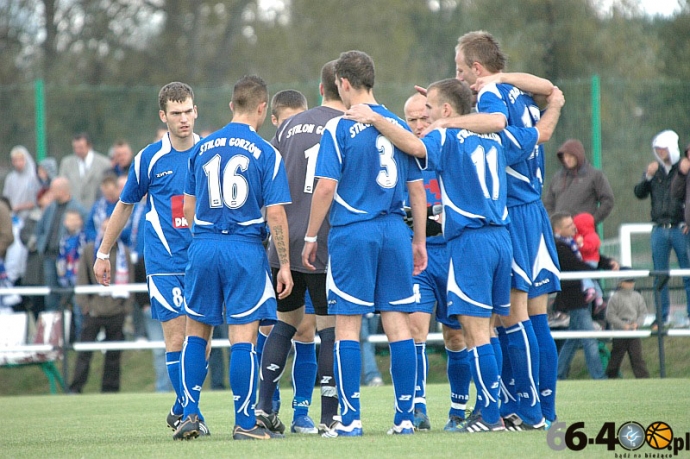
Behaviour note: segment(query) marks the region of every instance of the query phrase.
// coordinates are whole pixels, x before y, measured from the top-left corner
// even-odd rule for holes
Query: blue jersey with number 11
[[[531,153],[537,141],[538,133],[536,129],[521,129],[509,128],[497,134],[478,134],[467,130],[449,129],[436,129],[422,139],[427,149],[427,168],[438,172],[444,210],[443,231],[446,240],[450,240],[461,235],[465,229],[479,228],[487,226],[506,226],[509,222],[507,207],[507,199],[506,164],[523,159]]]
[[[265,206],[290,203],[290,196],[285,169],[280,155],[275,148],[263,139],[249,125],[238,123],[232,123],[213,133],[198,143],[190,155],[185,190],[185,194],[196,197],[196,212],[192,230],[194,234],[211,233],[229,235],[241,235],[263,240],[267,236],[265,220],[262,211]]]
[[[405,214],[403,209],[406,192],[406,183],[421,180],[421,172],[414,159],[398,149],[372,125],[359,123],[339,117],[333,119],[326,124],[320,145],[315,176],[336,180],[338,184],[330,213],[330,223],[332,227],[369,220],[385,214],[397,214],[404,218]],[[410,130],[403,121],[381,105],[371,105],[372,109],[392,122]]]

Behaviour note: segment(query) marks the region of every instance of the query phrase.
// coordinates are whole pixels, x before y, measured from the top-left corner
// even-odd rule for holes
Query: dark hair
[[[168,101],[179,102],[183,102],[188,98],[194,100],[194,94],[192,88],[187,84],[179,82],[171,82],[162,87],[158,96],[159,106],[160,110],[166,112],[167,103]]]
[[[268,90],[265,81],[261,78],[255,75],[242,77],[234,86],[232,97],[233,111],[240,113],[247,112],[253,110],[262,103],[268,101]]]
[[[489,72],[496,73],[502,71],[505,67],[507,59],[501,49],[497,40],[488,32],[479,30],[471,32],[459,37],[456,51],[460,50],[463,52],[466,65],[471,66],[474,62],[478,62],[484,66]]]
[[[333,60],[327,63],[322,67],[321,72],[321,82],[323,89],[324,94],[323,96],[325,100],[334,100],[338,101],[341,100],[339,92],[337,87],[336,80],[335,65],[337,61]]]
[[[77,133],[72,137],[72,141],[85,140],[87,145],[91,145],[91,141],[89,135],[85,132],[79,132],[81,133]]]
[[[308,105],[306,97],[300,92],[296,90],[289,89],[277,92],[273,97],[271,101],[271,114],[277,118],[281,110],[286,109],[307,109]]]
[[[374,88],[375,74],[375,70],[373,61],[369,55],[361,51],[354,50],[343,52],[335,64],[335,75],[340,79],[347,79],[351,86],[355,89],[363,89],[370,90]]]
[[[440,102],[449,104],[457,114],[462,115],[470,113],[472,104],[472,91],[466,83],[456,79],[449,78],[432,83],[427,89],[428,93],[433,89],[438,91]]]

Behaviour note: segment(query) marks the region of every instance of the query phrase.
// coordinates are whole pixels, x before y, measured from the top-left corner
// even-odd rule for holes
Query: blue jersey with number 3
[[[321,140],[316,169],[316,177],[334,179],[338,183],[330,214],[330,223],[333,227],[373,219],[380,215],[393,214],[405,215],[403,208],[406,191],[406,183],[421,180],[421,172],[413,158],[400,151],[372,125],[359,123],[339,117],[333,119],[327,123]],[[371,105],[372,109],[389,120],[409,130],[403,121],[381,105]]]
[[[480,228],[486,226],[504,226],[508,224],[506,174],[505,170],[507,162],[520,160],[530,154],[536,144],[538,133],[536,129],[519,129],[509,128],[499,134],[477,134],[471,131],[454,129],[436,129],[422,139],[427,149],[427,168],[438,172],[444,208],[443,231],[447,241],[459,236],[467,228]]]
[[[249,125],[238,123],[232,123],[213,133],[198,143],[190,155],[185,190],[185,194],[196,197],[196,212],[192,230],[194,234],[208,233],[241,235],[263,239],[267,236],[265,219],[262,211],[265,206],[290,203],[290,195],[285,169],[280,155],[275,148],[263,139]]]

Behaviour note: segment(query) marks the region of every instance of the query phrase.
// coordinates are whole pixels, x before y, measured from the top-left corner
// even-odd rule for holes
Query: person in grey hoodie
[[[651,246],[654,269],[664,271],[669,269],[669,265],[671,249],[675,251],[681,270],[690,268],[686,242],[686,236],[683,231],[684,225],[683,201],[672,194],[671,189],[671,184],[678,171],[678,166],[680,155],[678,143],[679,137],[673,130],[665,130],[656,135],[652,142],[653,153],[656,160],[649,164],[641,180],[634,188],[635,196],[640,200],[651,196],[651,219],[654,224],[651,236]],[[660,291],[660,302],[663,322],[667,324],[670,306],[668,287],[666,286]],[[683,277],[686,293],[686,297],[690,302],[690,278]],[[655,289],[658,282],[658,277],[655,281]]]
[[[542,198],[544,206],[548,214],[552,215],[557,212],[565,212],[575,215],[585,212],[594,216],[595,223],[601,223],[611,212],[614,206],[614,195],[608,179],[601,170],[595,168],[587,161],[583,144],[578,139],[569,139],[559,147],[557,155],[563,166],[553,177],[549,186],[544,192]]]

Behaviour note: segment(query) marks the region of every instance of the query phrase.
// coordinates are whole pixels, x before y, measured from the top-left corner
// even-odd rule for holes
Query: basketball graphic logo
[[[670,426],[664,422],[653,422],[646,430],[646,440],[650,447],[659,450],[667,448],[671,443],[673,439],[673,432]]]

